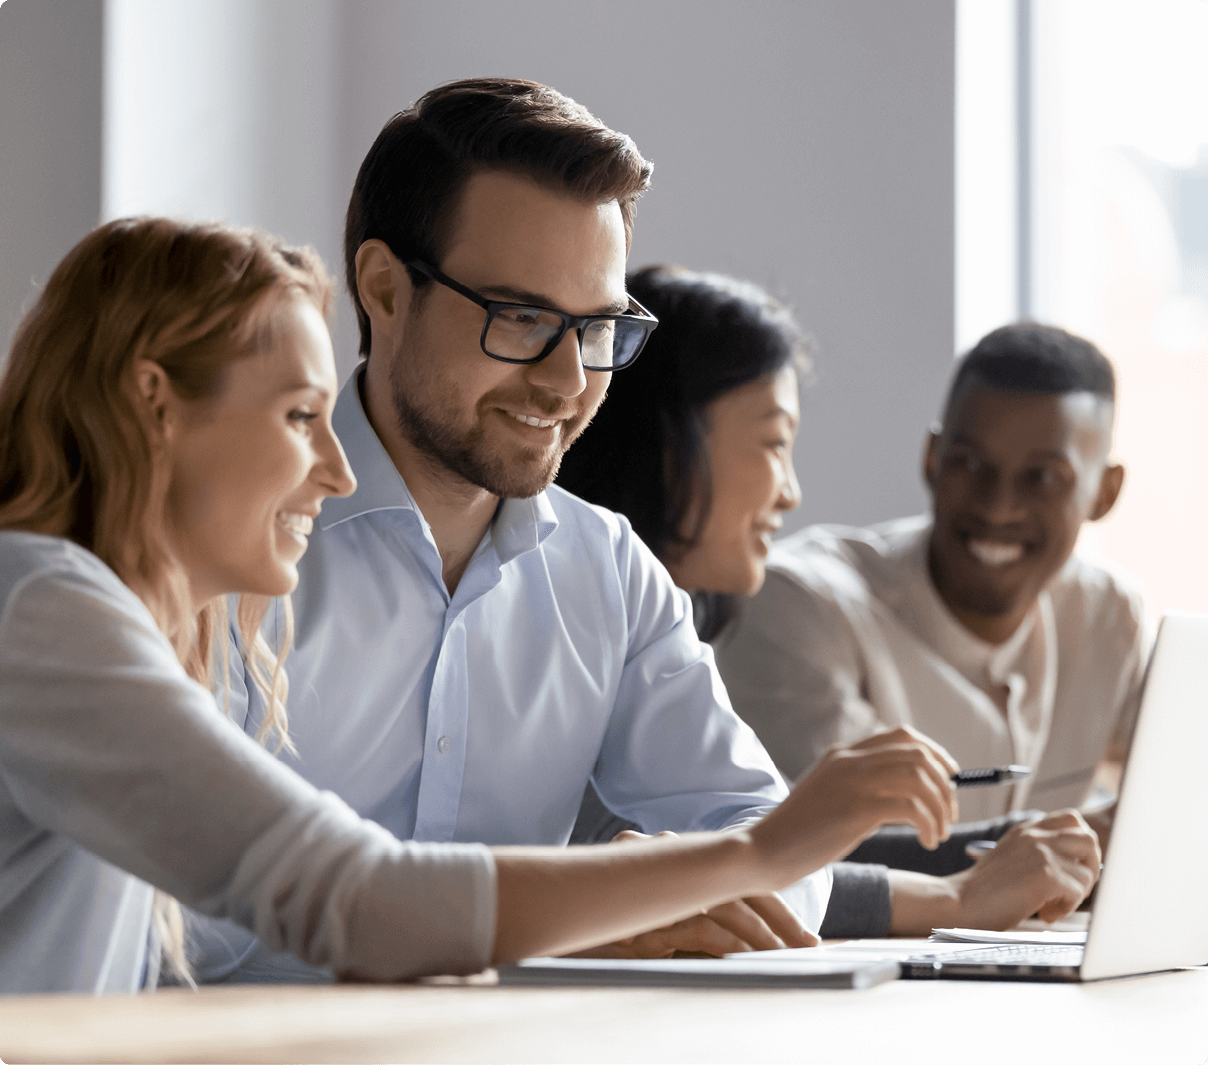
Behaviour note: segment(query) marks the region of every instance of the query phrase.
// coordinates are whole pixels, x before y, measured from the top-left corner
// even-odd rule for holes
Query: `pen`
[[[1002,767],[990,767],[963,770],[951,776],[950,780],[957,787],[989,786],[1027,778],[1033,774],[1030,767],[1018,765],[1009,765]]]

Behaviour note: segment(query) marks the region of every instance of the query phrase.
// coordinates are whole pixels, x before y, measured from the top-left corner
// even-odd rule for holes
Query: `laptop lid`
[[[1163,618],[1148,669],[1137,723],[1126,763],[1110,841],[1097,891],[1080,977],[1083,981],[1208,963],[1208,904],[1204,901],[1208,873],[1208,615],[1171,612]]]

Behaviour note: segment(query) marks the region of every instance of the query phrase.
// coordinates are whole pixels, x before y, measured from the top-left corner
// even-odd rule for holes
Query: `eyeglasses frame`
[[[621,314],[606,314],[575,316],[559,310],[523,303],[490,300],[449,277],[437,268],[421,260],[415,259],[404,264],[464,297],[485,310],[487,314],[480,337],[480,349],[490,358],[507,364],[530,365],[540,362],[553,352],[571,328],[579,332],[580,348],[580,361],[584,369],[596,372],[610,372],[627,368],[635,362],[658,323],[658,319],[631,295],[627,295],[631,305],[639,311],[641,315]],[[541,353],[531,359],[512,359],[494,354],[486,348],[486,339],[491,323],[500,311],[511,308],[531,309],[558,316],[562,319],[562,327],[546,344]],[[623,319],[641,324],[644,328],[644,335],[634,354],[625,363],[608,367],[589,366],[582,362],[582,329],[592,321]]]

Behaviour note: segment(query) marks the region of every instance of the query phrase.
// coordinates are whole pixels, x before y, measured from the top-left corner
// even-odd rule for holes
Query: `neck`
[[[958,610],[944,600],[949,609],[957,619],[967,630],[987,643],[998,645],[1004,643],[1016,632],[1023,621],[1023,617],[989,617]]]
[[[442,561],[442,578],[450,594],[454,593],[474,552],[496,513],[499,497],[467,481],[421,451],[402,433],[386,388],[375,387],[372,360],[362,381],[362,402],[368,421],[402,477],[430,528]]]

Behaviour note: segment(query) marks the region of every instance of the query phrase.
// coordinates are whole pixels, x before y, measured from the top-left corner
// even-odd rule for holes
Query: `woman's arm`
[[[564,953],[630,936],[730,900],[779,890],[849,851],[855,843],[888,820],[912,823],[924,844],[938,845],[956,811],[948,776],[955,768],[945,754],[913,731],[905,728],[877,735],[848,748],[832,749],[777,810],[749,829],[727,833],[681,836],[651,846],[636,842],[553,851],[536,848],[496,848],[498,899],[494,960],[506,961],[536,954]]]
[[[37,576],[9,598],[0,627],[0,767],[17,811],[36,826],[63,836],[209,914],[231,917],[256,931],[271,949],[288,949],[309,962],[376,979],[481,968],[491,960],[567,951],[633,934],[724,901],[781,889],[841,855],[886,820],[912,823],[926,847],[938,844],[955,812],[947,756],[907,729],[885,734],[827,755],[781,806],[748,830],[683,838],[655,848],[638,844],[564,850],[500,848],[495,859],[478,845],[403,843],[305,782],[222,717],[208,693],[187,679],[145,610],[115,579],[86,571]]]

